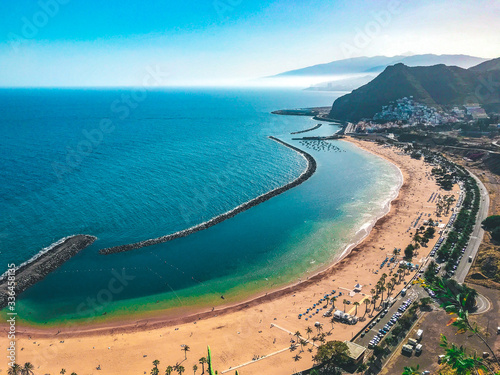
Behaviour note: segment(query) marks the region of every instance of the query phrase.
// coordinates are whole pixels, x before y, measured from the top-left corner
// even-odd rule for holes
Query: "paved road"
[[[379,330],[385,326],[392,317],[393,314],[397,312],[399,307],[410,297],[414,301],[420,298],[428,296],[423,289],[416,285],[412,285],[408,290],[406,297],[399,297],[383,318],[363,337],[359,337],[354,341],[358,344],[363,346],[368,347],[369,342],[378,334]]]
[[[457,269],[453,278],[459,282],[463,282],[472,264],[468,262],[469,256],[475,257],[483,238],[484,232],[481,226],[481,222],[487,217],[489,208],[489,196],[484,185],[475,175],[471,173],[473,177],[477,181],[481,196],[480,204],[476,222],[472,235],[463,257]],[[355,342],[366,347],[372,339],[385,324],[389,321],[392,316],[398,309],[404,301],[411,297],[413,301],[429,296],[421,287],[414,285],[408,291],[406,297],[399,297],[386,315],[363,337],[358,337]],[[484,312],[488,310],[490,305],[489,301],[481,295],[478,299],[478,313]]]
[[[355,125],[354,124],[349,122],[346,126],[344,133],[345,134],[347,135],[348,134],[354,133],[355,127]]]
[[[489,310],[491,306],[490,302],[486,297],[479,293],[476,299],[476,310],[473,314],[479,315],[489,311]]]
[[[457,268],[453,278],[462,284],[469,271],[472,264],[468,260],[470,255],[474,259],[476,256],[484,235],[484,231],[481,226],[481,222],[488,216],[489,204],[489,195],[483,183],[473,174],[469,170],[469,172],[476,181],[480,190],[481,198],[476,223],[470,240],[463,257]]]

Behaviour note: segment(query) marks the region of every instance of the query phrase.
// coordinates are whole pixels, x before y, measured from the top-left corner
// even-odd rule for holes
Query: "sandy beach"
[[[431,167],[400,153],[397,149],[348,138],[346,140],[393,163],[401,169],[404,181],[397,198],[392,201],[390,212],[378,221],[368,236],[343,259],[314,276],[297,284],[234,306],[225,307],[191,316],[173,317],[169,316],[107,324],[92,328],[74,328],[69,332],[47,329],[17,327],[17,363],[29,362],[34,364],[36,374],[59,374],[61,368],[80,374],[145,374],[150,372],[153,360],[158,358],[160,373],[164,373],[166,366],[181,363],[189,374],[196,363],[201,370],[198,359],[206,354],[207,345],[211,346],[215,368],[221,373],[237,368],[241,375],[264,374],[288,375],[308,368],[313,364],[310,343],[301,353],[299,348],[293,351],[289,349],[293,332],[300,331],[305,339],[307,326],[314,330],[311,337],[317,333],[313,323],[321,321],[327,340],[348,340],[364,326],[362,322],[352,326],[340,323],[330,324],[330,318],[323,318],[320,313],[308,321],[297,317],[333,289],[344,294],[335,304],[338,309],[344,310],[343,299],[350,300],[345,312],[355,313],[354,303],[370,297],[370,291],[383,273],[390,273],[389,267],[379,271],[379,266],[386,257],[391,257],[394,248],[404,249],[410,242],[414,230],[407,230],[419,215],[435,218],[436,204],[428,201],[433,193],[458,195],[457,185],[452,192],[442,191],[430,176]],[[413,262],[418,264],[424,261],[439,236],[435,236],[426,248],[420,248]],[[360,293],[348,295],[357,282],[363,286]],[[7,372],[6,360],[0,363],[0,374]],[[365,312],[365,304],[357,308],[357,315],[361,317]],[[405,281],[396,285],[393,295],[403,288]],[[181,345],[188,345],[187,360]],[[6,326],[1,326],[2,335],[6,335]],[[406,282],[414,275],[410,273],[405,276]],[[448,217],[439,217],[446,223]]]

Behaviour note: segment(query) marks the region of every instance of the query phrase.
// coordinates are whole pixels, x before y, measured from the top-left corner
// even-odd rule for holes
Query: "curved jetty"
[[[327,140],[336,140],[344,138],[344,136],[338,134],[334,134],[330,136],[314,136],[298,138],[292,138],[292,140],[320,140],[318,141]]]
[[[317,125],[311,128],[305,130],[293,132],[289,134],[295,135],[293,134],[299,134],[315,130],[322,126],[322,124],[317,124]]]
[[[49,247],[44,249],[29,260],[14,268],[9,268],[0,278],[0,310],[7,306],[9,293],[9,282],[15,281],[15,294],[16,296],[28,288],[41,280],[46,276],[79,252],[93,243],[97,238],[93,236],[85,235],[76,235],[63,238]]]
[[[133,250],[170,241],[178,238],[185,237],[194,233],[211,227],[228,219],[233,217],[239,213],[270,199],[290,189],[299,185],[311,177],[316,170],[317,165],[315,159],[309,154],[293,146],[274,137],[270,136],[269,138],[299,153],[307,162],[307,168],[298,178],[283,186],[270,191],[242,204],[231,210],[202,223],[187,229],[179,231],[175,233],[156,238],[143,241],[131,244],[102,249],[98,252],[105,255]]]

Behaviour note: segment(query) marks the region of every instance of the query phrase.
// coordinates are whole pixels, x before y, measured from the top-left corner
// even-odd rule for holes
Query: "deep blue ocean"
[[[18,308],[24,320],[36,323],[42,323],[160,309],[211,306],[275,288],[303,277],[335,259],[383,211],[401,177],[394,166],[343,141],[328,141],[334,147],[314,147],[291,140],[291,132],[311,128],[319,122],[307,117],[281,116],[269,113],[276,109],[330,106],[338,94],[287,89],[202,89],[188,88],[140,92],[128,89],[0,89],[0,273],[6,270],[8,263],[20,264],[61,238],[75,234],[89,234],[98,237],[97,241],[19,297]],[[207,230],[166,243],[124,253],[105,256],[97,254],[99,249],[158,237],[198,224],[298,177],[306,167],[306,161],[295,152],[269,139],[270,134],[309,152],[318,162],[318,171],[305,183]],[[340,128],[324,122],[318,130],[300,135],[331,135]],[[118,273],[128,277],[125,287],[110,292],[110,282]]]

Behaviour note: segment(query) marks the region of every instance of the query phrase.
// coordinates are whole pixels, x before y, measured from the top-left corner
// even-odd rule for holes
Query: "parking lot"
[[[369,348],[373,346],[371,344],[380,342],[389,332],[402,315],[418,297],[416,292],[412,287],[404,297],[397,299],[392,306],[384,310],[369,326],[368,331],[358,337],[355,341],[358,344]]]

